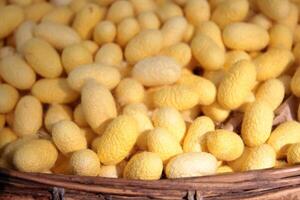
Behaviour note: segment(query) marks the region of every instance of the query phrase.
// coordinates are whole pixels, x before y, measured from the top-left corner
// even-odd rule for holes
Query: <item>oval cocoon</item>
[[[175,178],[194,177],[199,176],[210,175],[215,173],[217,169],[217,159],[212,155],[208,153],[204,152],[192,152],[188,153],[185,153],[178,155],[170,160],[166,166],[165,171],[166,174],[168,178]]]
[[[34,35],[39,38],[41,38],[48,42],[50,44],[57,49],[62,49],[68,46],[73,44],[78,43],[82,40],[75,30],[65,25],[53,22],[47,21],[41,23],[34,28]]]
[[[236,23],[232,23],[226,26],[223,31],[223,40],[226,47],[236,50],[255,51],[260,50],[266,47],[270,39],[267,30],[257,25],[243,22],[240,22]]]
[[[274,114],[272,108],[266,103],[262,101],[255,101],[255,102],[250,105],[249,105],[244,114],[244,116],[242,124],[242,128],[241,132],[243,140],[247,146],[251,147],[258,146],[266,142],[266,141],[269,137],[271,133]]]
[[[29,141],[18,148],[16,150],[13,157],[13,162],[15,166],[19,171],[24,172],[43,172],[53,167],[57,159],[58,155],[58,153],[55,147],[50,141],[42,139],[35,139],[30,141]]]
[[[256,81],[256,69],[254,64],[250,61],[245,60],[241,60],[233,65],[229,70],[229,71],[222,80],[219,85],[218,90],[217,96],[218,102],[221,106],[227,109],[235,109],[239,107],[244,102],[246,98],[249,94],[254,86]]]
[[[88,80],[93,80],[100,84],[101,84],[109,89],[114,89],[112,88],[116,87],[119,82],[121,77],[119,72],[116,68],[100,64],[93,63],[95,64],[90,64],[82,65],[78,67],[70,72],[67,79],[69,84],[71,88],[79,92],[87,81]]]
[[[153,55],[157,54],[161,50],[163,42],[163,38],[162,34],[159,30],[155,30],[149,29],[150,30],[146,30],[142,31],[129,41],[125,49],[125,56],[126,60],[130,63],[135,63],[147,57],[153,56]]]
[[[103,134],[100,138],[97,144],[97,150],[99,158],[102,163],[106,165],[113,165],[118,163],[122,161],[125,157],[129,155],[129,154],[136,142],[138,137],[138,127],[136,122],[133,117],[126,115],[120,115],[113,120],[108,126]]]
[[[81,93],[81,99],[82,109],[86,120],[93,130],[100,134],[103,128],[102,126],[109,120],[117,116],[117,111],[115,101],[111,93],[107,88],[100,84],[94,81],[88,81],[84,86]]]
[[[24,59],[17,55],[11,55],[13,56],[8,56],[1,59],[0,64],[0,72],[1,78],[2,78],[8,83],[16,88],[21,90],[25,90],[30,89],[36,80],[36,75],[32,68],[24,61]]]
[[[224,49],[223,49],[209,37],[208,36],[201,33],[198,33],[193,39],[191,43],[191,47],[193,55],[203,68],[207,70],[217,70],[222,68],[225,61],[225,53]]]
[[[181,74],[181,67],[177,64],[175,60],[169,57],[165,56],[156,56],[148,58],[142,60],[135,65],[132,71],[132,76],[141,83],[146,86],[155,86],[171,84],[176,82],[179,78]]]
[[[123,177],[126,178],[130,179],[147,180],[156,180],[160,179],[162,172],[163,168],[163,164],[161,159],[158,154],[150,152],[143,152],[135,154],[131,159],[130,159],[125,168],[123,173]]]
[[[32,94],[36,97],[43,103],[47,103],[51,104],[56,103],[69,103],[73,102],[77,99],[79,95],[76,91],[71,88],[70,87],[66,79],[64,78],[56,78],[52,79],[41,79],[36,82],[33,86],[31,90]]]
[[[82,130],[73,122],[69,120],[63,120],[53,125],[52,130],[52,137],[53,141],[59,150],[64,154],[72,153],[73,152],[79,150],[88,148],[87,147],[87,142],[85,137],[82,133]]]
[[[43,112],[42,105],[38,99],[33,96],[29,95],[22,97],[17,104],[14,113],[13,125],[13,129],[16,133],[16,134],[20,136],[31,135],[36,134],[42,125]]]
[[[23,54],[28,63],[34,70],[36,72],[43,77],[48,78],[54,78],[60,76],[63,70],[60,59],[59,55],[53,47],[48,43],[41,39],[36,38],[32,38],[25,43],[23,47]]]

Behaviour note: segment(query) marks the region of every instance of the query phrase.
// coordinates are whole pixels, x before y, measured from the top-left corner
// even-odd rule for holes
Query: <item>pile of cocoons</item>
[[[0,0],[0,168],[12,169],[23,172],[46,173],[146,180],[155,180],[166,178],[194,177],[271,168],[282,168],[300,163],[300,111],[299,107],[300,87],[300,27],[298,23],[300,14],[300,0],[49,0]]]

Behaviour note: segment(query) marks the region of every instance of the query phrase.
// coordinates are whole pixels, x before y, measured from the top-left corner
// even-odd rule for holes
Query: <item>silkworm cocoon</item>
[[[210,16],[210,7],[207,1],[205,0],[189,0],[185,3],[184,10],[185,16],[189,22],[195,26],[199,25],[203,22],[209,20]],[[202,10],[201,11],[201,12],[198,11]]]
[[[147,142],[148,150],[155,153],[159,154],[160,157],[164,163],[168,162],[169,159],[178,154],[182,153],[182,149],[179,142],[178,141],[174,136],[165,129],[163,128],[156,128],[152,130],[147,134]]]
[[[152,56],[156,54],[161,50],[163,42],[163,38],[162,33],[158,30],[147,29],[142,31],[129,41],[125,49],[125,57],[128,62],[133,64],[145,58]]]
[[[113,42],[115,38],[117,31],[116,27],[113,22],[106,20],[107,21],[102,21],[97,24],[94,29],[93,36],[93,40],[99,44],[100,45],[104,44],[105,43]]]
[[[267,30],[270,28],[271,28],[272,24],[272,21],[264,15],[262,14],[257,14],[255,15],[251,18],[249,22],[257,25],[262,27],[263,28]]]
[[[136,35],[140,32],[140,29],[138,21],[133,17],[130,17],[126,18],[121,21],[120,22],[117,27],[117,33],[116,40],[119,45],[123,47]]]
[[[42,125],[42,118],[43,114],[42,105],[40,101],[36,98],[35,97],[30,95],[26,95],[21,98],[17,104],[14,112],[13,125],[13,129],[19,137],[20,136],[31,135],[36,134]]]
[[[80,11],[76,13],[72,26],[75,31],[79,34],[82,39],[87,39],[91,37],[92,33],[93,30],[97,23],[104,17],[106,9],[95,4],[89,3],[90,4],[86,4]]]
[[[223,40],[226,47],[231,49],[238,50],[253,51],[260,50],[264,48],[268,45],[270,39],[267,30],[257,25],[249,23],[243,22],[235,22],[237,23],[232,23],[226,26],[223,31]]]
[[[123,113],[125,114],[129,114],[139,112],[145,115],[149,114],[148,113],[148,109],[145,104],[141,103],[132,103],[134,104],[129,104],[124,107],[123,109]]]
[[[180,77],[181,72],[181,68],[177,62],[172,58],[165,56],[156,56],[148,58],[142,60],[135,65],[134,66],[132,70],[132,77],[137,80],[141,83],[146,86],[157,86],[171,84],[176,82]]]
[[[23,46],[28,40],[33,38],[33,31],[36,25],[36,23],[32,21],[28,20],[29,21],[25,21],[19,25],[20,26],[16,29],[15,36],[16,48],[18,52],[22,52],[22,48]]]
[[[54,78],[60,76],[63,70],[60,59],[59,55],[56,51],[50,44],[45,41],[41,39],[36,38],[32,38],[25,43],[23,47],[23,54],[25,58],[28,63],[34,70],[37,73],[43,77],[48,78]]]
[[[164,128],[173,136],[174,136],[179,143],[183,140],[184,134],[185,136],[186,126],[184,120],[180,113],[174,108],[170,107],[162,107],[162,108],[155,110],[152,115],[152,120],[155,127],[159,127]]]
[[[16,140],[17,139],[17,135],[9,128],[1,128],[0,133],[0,150],[1,150],[8,144]]]
[[[43,103],[47,103],[51,104],[56,103],[62,103],[60,104],[67,103],[71,103],[75,101],[78,98],[79,94],[78,92],[74,90],[69,86],[68,81],[64,78],[56,78],[52,79],[41,79],[36,82],[33,86],[31,90],[31,93]]]
[[[229,131],[221,129],[219,129],[214,131],[207,133],[206,140],[208,151],[216,157],[217,159],[227,161],[231,161],[236,159],[242,155],[244,148],[243,139],[242,141],[241,137],[234,132]]]
[[[74,12],[67,6],[59,6],[57,7],[56,7],[44,16],[43,17],[41,21],[44,22],[48,21],[50,22],[54,22],[62,24],[67,25],[70,23],[74,16]]]
[[[217,24],[212,21],[207,21],[202,23],[198,26],[196,30],[196,35],[200,33],[205,35],[211,38],[218,46],[224,50],[225,47],[224,46],[222,39],[222,34],[220,29]]]
[[[40,2],[39,2],[31,4],[25,7],[24,6],[25,18],[27,20],[31,20],[35,22],[37,22],[39,21],[48,13],[54,8],[54,6],[48,2],[42,2],[44,1]]]
[[[226,54],[224,66],[225,69],[229,69],[232,65],[241,60],[251,60],[251,58],[248,53],[247,53],[244,51],[236,50],[232,50],[234,51],[230,51],[226,52]]]
[[[266,142],[270,135],[272,130],[272,125],[274,116],[273,109],[269,106],[267,102],[261,101],[259,100],[249,105],[245,112],[242,124],[242,128],[241,132],[243,140],[246,145],[250,147],[253,147],[261,145]]]
[[[293,51],[292,51],[295,58],[296,63],[299,64],[300,62],[300,43],[296,43],[293,49]]]
[[[112,89],[117,86],[117,85],[120,81],[120,74],[116,68],[108,66],[94,63],[95,64],[88,64],[79,66],[70,72],[68,76],[67,80],[71,88],[77,91],[81,91],[85,83],[89,80],[93,80],[101,84],[109,89]]]
[[[293,40],[293,34],[291,30],[286,26],[281,24],[277,24],[273,26],[272,27],[270,30],[270,40],[269,47],[272,48],[282,48],[290,50],[292,48]]]
[[[153,93],[153,102],[155,106],[159,107],[163,107],[167,106],[169,107],[173,107],[180,111],[189,109],[193,107],[198,104],[199,99],[199,95],[198,94],[194,89],[190,87],[185,85],[178,84],[176,85],[170,86],[166,86],[159,89]]]
[[[261,1],[256,1],[256,3],[258,6],[261,12],[268,17],[269,17],[274,20],[279,20],[284,18],[287,17],[291,9],[290,2],[287,0],[259,0]]]
[[[16,5],[10,5],[6,6],[0,7],[0,18],[2,19],[0,25],[0,39],[2,39],[10,35],[21,23],[24,19],[24,13],[22,8]]]
[[[203,113],[207,116],[209,117],[214,121],[218,122],[222,122],[226,120],[230,113],[230,110],[225,109],[222,107],[216,102],[215,102],[212,104],[207,106],[203,106],[202,109]]]
[[[52,127],[58,122],[65,120],[72,120],[72,113],[73,115],[71,108],[65,105],[56,104],[52,104],[48,109],[45,115],[44,122],[46,129],[50,132],[52,131]]]
[[[128,78],[124,78],[126,79],[122,79],[118,85],[115,91],[116,99],[120,104],[120,105],[124,105],[132,103],[137,103],[142,102],[145,96],[145,90],[142,84],[135,80],[136,79]]]
[[[230,173],[234,172],[232,168],[227,165],[223,165],[219,167],[218,167],[216,171],[217,174],[226,173]]]
[[[247,17],[249,9],[249,2],[246,0],[233,0],[229,1],[223,1],[217,5],[212,14],[212,21],[216,22],[222,30],[226,25],[236,22],[239,22],[244,20]]]
[[[217,43],[216,43],[209,37],[208,36],[201,33],[198,33],[193,39],[191,43],[191,46],[192,52],[197,61],[200,63],[201,67],[207,70],[215,70],[220,69],[222,68],[225,61],[225,53],[224,49],[220,48]]]
[[[0,84],[0,97],[1,95],[0,102],[0,113],[3,114],[11,112],[14,108],[18,101],[20,96],[18,91],[13,87],[7,84]]]
[[[64,49],[63,50],[61,57],[63,66],[66,72],[69,73],[78,66],[86,64],[91,64],[93,61],[93,56],[89,50],[82,44],[73,44],[75,45],[70,45]]]
[[[212,104],[215,100],[217,91],[216,90],[216,86],[210,81],[202,77],[196,75],[190,74],[192,75],[182,75],[178,82],[181,84],[186,85],[192,88],[198,93],[199,97],[199,104],[202,105],[208,105]]]
[[[291,85],[292,77],[289,75],[280,75],[282,76],[278,77],[278,80],[281,81],[284,86],[284,90],[286,95],[292,94],[291,93]]]
[[[300,81],[300,68],[298,67],[295,73],[292,78],[290,85],[292,92],[292,93],[298,97],[300,97],[300,89],[299,85]]]
[[[104,65],[119,66],[122,61],[123,57],[123,53],[121,48],[118,44],[112,43],[106,43],[108,44],[104,44],[98,51],[95,56],[95,62],[97,63],[106,64]]]
[[[72,170],[75,175],[86,176],[95,176],[99,175],[100,167],[100,162],[98,157],[96,153],[89,149],[81,149],[83,150],[79,150],[73,153],[70,159],[70,164],[72,168]]]
[[[136,13],[138,13],[138,14],[150,11],[154,11],[156,7],[156,5],[154,1],[152,0],[146,0],[142,1],[138,0],[130,0],[131,3]]]
[[[54,124],[52,128],[52,137],[53,141],[58,149],[64,154],[68,154],[79,150],[86,149],[87,147],[87,142],[85,137],[82,133],[80,128],[73,122],[69,120],[63,120]]]
[[[111,21],[117,24],[118,23],[123,19],[127,17],[130,17],[134,15],[134,10],[132,5],[131,2],[123,0],[118,0],[120,1],[115,1],[110,7],[108,10],[106,18]]]
[[[214,131],[215,127],[214,123],[209,117],[205,116],[202,116],[195,119],[190,126],[184,139],[183,146],[184,153],[185,152],[196,152],[207,151],[206,140],[207,133],[211,131]]]
[[[298,143],[294,144],[293,144],[288,148],[287,155],[287,160],[289,164],[298,164],[300,161],[300,144]]]
[[[94,81],[88,81],[84,86],[81,92],[81,97],[82,109],[86,120],[90,126],[96,133],[100,134],[102,131],[103,127],[108,121],[109,120],[117,116],[117,110],[116,106],[115,101],[110,91],[104,86]]]
[[[85,127],[89,125],[88,124],[86,120],[82,109],[82,105],[80,104],[78,104],[75,108],[73,114],[74,121],[77,125],[81,127]]]
[[[43,39],[57,49],[61,50],[62,49],[70,45],[74,44],[79,43],[81,39],[79,35],[78,35],[76,31],[66,25],[60,24],[55,22],[51,22],[47,21],[48,22],[43,22],[36,26],[33,31],[35,36],[39,38]]]
[[[154,12],[150,11],[146,12],[144,12],[140,13],[137,17],[138,22],[141,30],[150,29],[159,29],[159,28],[161,24],[157,16]]]
[[[255,65],[251,61],[245,60],[241,60],[233,65],[229,70],[228,73],[219,84],[217,96],[218,102],[221,106],[227,109],[235,109],[239,107],[244,101],[254,86],[256,81],[256,72]]]
[[[282,82],[277,79],[269,79],[258,88],[256,94],[256,100],[265,102],[274,110],[281,104],[284,98],[285,93],[284,88],[284,84],[283,86]]]
[[[155,153],[149,152],[143,152],[135,154],[131,159],[130,159],[125,168],[123,173],[123,177],[128,179],[149,180],[157,180],[161,177],[163,169],[163,163],[159,155]]]
[[[276,158],[276,154],[274,150],[270,145],[266,144],[262,144],[262,145],[256,147],[248,148],[250,147],[245,147],[243,154],[237,159],[228,163],[229,166],[235,171],[245,171],[262,169],[271,168],[275,166]]]
[[[257,80],[260,81],[266,80],[271,78],[275,78],[279,76],[283,71],[289,67],[294,60],[294,57],[292,53],[288,50],[275,48],[271,48],[266,52],[256,57],[253,61],[257,67],[256,66],[257,72]]]
[[[223,69],[219,69],[221,70],[210,71],[208,70],[204,71],[203,77],[209,80],[215,84],[215,86],[218,86],[219,84],[225,76],[228,73]]]
[[[163,3],[158,8],[157,13],[161,21],[164,22],[173,17],[179,16],[183,16],[183,12],[179,5],[174,4],[176,3],[169,2],[165,2]]]
[[[180,66],[184,67],[188,65],[188,63],[190,63],[192,55],[191,50],[191,48],[185,43],[180,42],[180,43],[175,44],[168,47],[162,50],[160,53],[162,55],[170,57],[177,61],[177,62]]]
[[[270,138],[268,140],[268,144],[270,144],[275,150],[278,159],[279,158],[285,157],[288,149],[288,144],[299,143],[300,141],[299,137],[300,129],[300,125],[298,122],[294,121],[288,121],[279,125],[276,129],[272,131]]]
[[[82,45],[90,51],[92,55],[96,55],[95,54],[99,48],[98,44],[95,42],[91,40],[85,40],[81,42]]]
[[[46,170],[48,170],[53,167],[57,159],[58,155],[58,153],[55,147],[50,141],[41,139],[37,139],[29,141],[28,142],[16,149],[16,150],[13,157],[13,161],[14,165],[19,171],[24,172],[42,172]]]
[[[36,135],[31,135],[29,136],[25,136],[17,139],[6,145],[2,152],[1,156],[5,162],[10,166],[8,167],[12,167],[13,163],[13,157],[17,149],[32,140],[37,139],[38,139],[38,136]]]
[[[23,90],[30,89],[34,83],[36,79],[36,75],[35,73],[29,65],[25,62],[21,56],[17,55],[11,55],[13,56],[8,56],[0,60],[0,74],[3,79],[8,83],[18,89]]]
[[[186,153],[180,154],[170,160],[167,165],[165,169],[166,176],[169,178],[176,178],[193,177],[209,175],[216,173],[217,167],[217,159],[211,154],[204,152],[188,152],[190,153]]]
[[[134,146],[137,140],[138,136],[138,127],[136,122],[134,118],[128,115],[120,115],[114,119],[108,126],[102,136],[101,136],[97,145],[97,150],[99,158],[102,163],[106,165],[114,165],[122,161],[125,157],[129,155],[130,152]]]

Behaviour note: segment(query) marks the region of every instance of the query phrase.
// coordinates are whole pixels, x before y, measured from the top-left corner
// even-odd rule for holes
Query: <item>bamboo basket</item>
[[[242,173],[237,173],[179,179],[167,179],[156,181],[145,181],[118,179],[95,177],[83,177],[68,175],[40,174],[41,173],[23,173],[12,170],[0,169],[0,199],[17,200],[30,200],[35,199],[42,200],[46,199],[61,200],[76,200],[74,199],[92,200],[96,199],[101,200],[116,200],[127,199],[138,200],[158,199],[175,200],[179,199],[196,200],[236,200],[240,199],[255,200],[264,200],[268,199],[275,200],[296,200],[300,199],[300,166],[296,166],[282,169],[273,169],[259,170]]]

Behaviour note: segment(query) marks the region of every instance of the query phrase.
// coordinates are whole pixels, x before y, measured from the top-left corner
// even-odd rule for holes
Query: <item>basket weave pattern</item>
[[[300,166],[281,169],[274,169],[260,170],[243,173],[225,174],[221,175],[192,178],[152,181],[144,181],[106,178],[96,177],[86,177],[46,174],[22,173],[17,171],[0,169],[0,199],[19,200],[44,199],[67,200],[84,199],[88,200],[98,199],[102,200],[127,199],[139,199],[143,200],[150,199],[164,199],[173,200],[177,199],[200,200],[235,200],[239,199],[256,200],[264,200],[268,199],[275,200],[296,200],[300,199]]]

